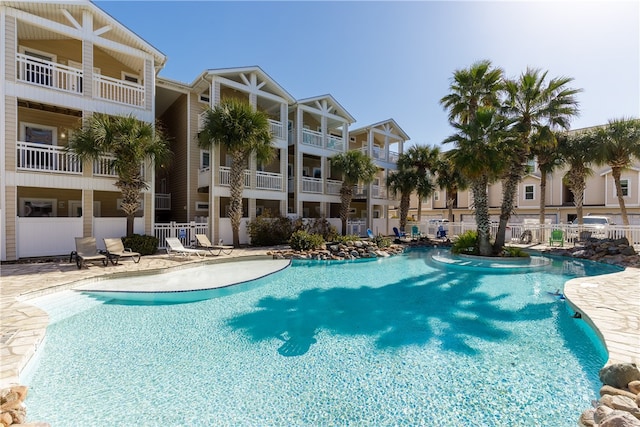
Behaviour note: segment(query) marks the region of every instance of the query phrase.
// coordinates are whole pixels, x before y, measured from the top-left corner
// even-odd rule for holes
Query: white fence
[[[145,88],[141,85],[127,81],[115,79],[104,75],[96,74],[94,77],[94,93],[96,97],[118,103],[139,107],[145,107]]]
[[[182,223],[172,222],[164,224],[156,223],[154,229],[154,234],[157,239],[158,237],[158,248],[162,249],[166,248],[166,237],[178,237],[182,243],[186,247],[196,244],[196,234],[203,234],[208,235],[208,223],[198,223],[194,221],[188,223]]]

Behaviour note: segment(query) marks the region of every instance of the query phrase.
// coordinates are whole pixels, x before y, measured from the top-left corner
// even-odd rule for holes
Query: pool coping
[[[87,269],[77,270],[75,264],[57,263],[3,265],[0,274],[3,289],[0,293],[0,354],[2,361],[0,368],[0,388],[20,383],[20,376],[43,342],[49,321],[48,314],[40,309],[24,302],[25,299],[70,289],[98,280],[135,275],[145,275],[173,271],[198,265],[245,260],[252,258],[266,258],[269,248],[250,249],[237,251],[231,256],[203,259],[191,258],[179,259],[162,255],[142,257],[142,265],[126,262],[113,267],[91,266]],[[570,307],[581,315],[602,341],[609,355],[607,364],[626,362],[640,364],[640,269],[628,267],[624,271],[597,276],[572,279],[565,283],[564,294]]]

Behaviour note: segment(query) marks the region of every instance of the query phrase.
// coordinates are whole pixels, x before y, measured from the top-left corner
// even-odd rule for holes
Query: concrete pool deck
[[[232,254],[200,259],[196,257],[186,258],[163,255],[144,256],[138,265],[127,259],[115,266],[102,267],[96,264],[78,271],[75,263],[57,262],[14,264],[3,264],[0,269],[0,388],[19,383],[21,372],[35,353],[44,338],[49,319],[47,313],[24,301],[42,295],[68,289],[75,289],[104,276],[113,277],[143,274],[195,266],[205,263],[227,263],[231,261],[247,261],[266,257],[269,248],[235,249]],[[601,276],[572,279],[565,284],[564,292],[569,304],[582,314],[584,320],[595,326],[596,330],[604,341],[609,353],[609,363],[628,362],[640,364],[640,269],[628,268],[621,272]],[[242,281],[239,274],[245,275],[249,273],[221,267],[221,274],[215,279],[218,286]],[[270,268],[283,268],[272,263]]]

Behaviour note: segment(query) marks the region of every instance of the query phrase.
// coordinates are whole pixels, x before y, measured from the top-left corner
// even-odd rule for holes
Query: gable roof
[[[329,102],[327,103],[336,109],[336,115],[346,118],[350,125],[356,121],[354,117],[330,94],[326,94],[299,100],[295,103],[300,104],[308,105],[312,107],[317,108],[316,103],[325,100]]]
[[[410,137],[404,131],[397,123],[394,119],[390,118],[390,119],[385,120],[369,125],[352,130],[348,133],[353,134],[360,133],[368,130],[372,128],[382,128],[386,125],[390,125],[390,127],[395,130],[394,134],[399,136],[406,141],[410,140]]]
[[[202,80],[209,76],[220,76],[240,83],[245,84],[242,80],[242,75],[245,75],[255,73],[268,89],[268,92],[273,93],[283,98],[289,104],[295,103],[295,98],[291,95],[259,66],[249,66],[245,67],[226,68],[214,69],[209,69],[200,74],[192,83],[192,87],[196,87]]]

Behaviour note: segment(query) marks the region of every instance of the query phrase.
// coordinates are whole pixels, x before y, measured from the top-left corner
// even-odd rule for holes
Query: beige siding
[[[9,82],[15,82],[16,74],[16,21],[14,17],[6,16],[5,19],[5,34],[3,34],[5,50],[5,59],[4,63],[5,69],[5,80]]]
[[[142,65],[142,60],[140,64],[140,70],[135,70],[126,66],[114,58],[107,52],[98,47],[94,46],[93,53],[93,67],[99,68],[101,75],[107,76],[116,79],[122,79],[122,73],[123,71],[128,73],[140,76],[141,79],[145,77],[141,75]]]
[[[16,235],[16,222],[17,212],[16,208],[17,204],[16,195],[16,187],[12,186],[5,186],[5,209],[4,213],[6,232],[5,240],[6,246],[6,260],[14,260],[17,258]]]
[[[168,131],[171,139],[171,149],[173,153],[172,159],[167,176],[167,190],[171,195],[173,220],[181,222],[186,221],[186,211],[182,208],[187,205],[187,142],[187,95],[181,95],[167,111],[161,116],[160,121]],[[195,180],[197,184],[197,174]]]
[[[93,60],[94,62],[93,46],[92,42],[84,40],[82,42],[82,51],[83,71],[84,75],[83,86],[83,96],[87,98],[93,97],[93,86],[91,83],[93,80],[93,66],[94,68]]]
[[[148,59],[144,61],[144,66],[143,70],[144,74],[142,77],[145,88],[145,110],[152,110],[154,101],[155,88],[153,86],[155,80],[154,77],[154,71],[153,62]]]
[[[5,96],[5,118],[4,116],[5,124],[5,164],[4,166],[6,171],[16,171],[16,142],[18,138],[17,125],[17,101],[15,97]]]
[[[93,219],[94,215],[93,206],[94,196],[92,191],[86,190],[83,193],[83,206],[82,210],[83,216],[83,236],[93,236]]]
[[[48,53],[56,56],[56,62],[60,64],[67,65],[69,60],[82,63],[82,42],[78,40],[72,40],[68,39],[64,40],[57,39],[53,40],[19,40],[19,47],[29,48]]]
[[[79,117],[35,109],[22,107],[18,107],[18,140],[22,140],[21,129],[21,123],[29,123],[54,127],[57,127],[57,146],[67,146],[67,138],[69,134],[69,130],[75,129],[81,125],[81,120]],[[63,132],[66,136],[62,136]]]

